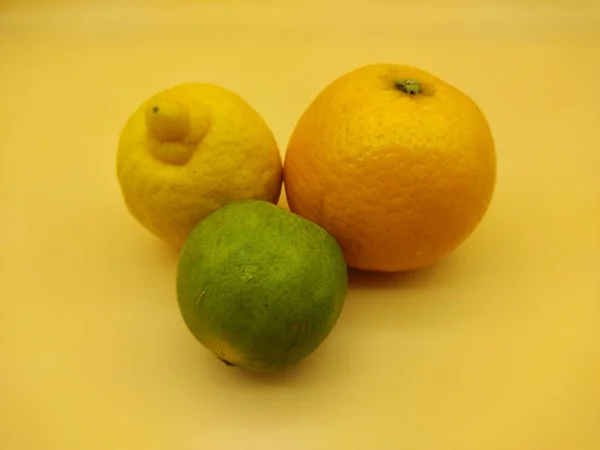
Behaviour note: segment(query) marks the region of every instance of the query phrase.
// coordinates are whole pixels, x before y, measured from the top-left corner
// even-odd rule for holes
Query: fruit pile
[[[428,73],[409,66],[379,64],[361,67],[333,81],[313,100],[297,123],[288,144],[284,164],[272,132],[259,114],[238,95],[212,84],[183,84],[149,97],[132,115],[121,132],[117,157],[118,178],[127,208],[145,228],[181,251],[177,279],[177,295],[182,317],[193,336],[225,363],[258,372],[269,372],[295,365],[312,353],[331,332],[341,311],[347,288],[347,265],[362,270],[393,272],[424,268],[452,251],[474,231],[489,206],[496,181],[496,158],[492,135],[484,114],[466,94]],[[277,206],[283,183],[286,189],[290,211]]]

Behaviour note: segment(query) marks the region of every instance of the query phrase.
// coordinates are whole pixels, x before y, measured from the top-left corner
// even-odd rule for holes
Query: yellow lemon
[[[117,175],[128,210],[143,226],[163,240],[179,249],[196,224],[216,210],[230,202],[244,200],[262,200],[277,204],[281,192],[282,176],[282,161],[274,136],[262,117],[237,94],[214,84],[182,84],[156,94],[142,103],[129,119],[121,132],[117,155]]]

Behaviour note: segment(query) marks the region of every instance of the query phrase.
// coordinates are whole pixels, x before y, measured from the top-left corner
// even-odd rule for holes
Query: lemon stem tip
[[[186,107],[176,102],[163,102],[151,103],[146,112],[146,122],[148,127],[157,138],[161,140],[179,140],[184,138],[189,133],[190,125],[189,113]]]

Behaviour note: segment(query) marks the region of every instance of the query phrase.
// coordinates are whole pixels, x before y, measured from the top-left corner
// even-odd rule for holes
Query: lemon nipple
[[[174,100],[159,100],[149,103],[146,112],[146,124],[150,133],[155,139],[150,140],[149,145],[151,154],[156,158],[166,163],[179,165],[184,164],[191,158],[197,140],[191,136],[191,131],[190,116],[188,108],[184,105]]]
[[[172,100],[163,100],[150,103],[146,111],[146,121],[148,128],[155,137],[162,141],[171,141],[184,139],[188,134],[190,130],[190,118],[188,109],[180,103]]]

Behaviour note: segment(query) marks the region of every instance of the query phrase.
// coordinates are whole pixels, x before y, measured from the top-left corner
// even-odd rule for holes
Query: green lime
[[[330,333],[336,322],[343,306],[347,287],[347,270],[342,251],[333,237],[317,225],[268,202],[252,200],[230,203],[210,215],[196,226],[185,242],[178,265],[177,286],[178,302],[185,323],[195,337],[225,363],[258,372],[271,372],[297,364],[314,351]]]

